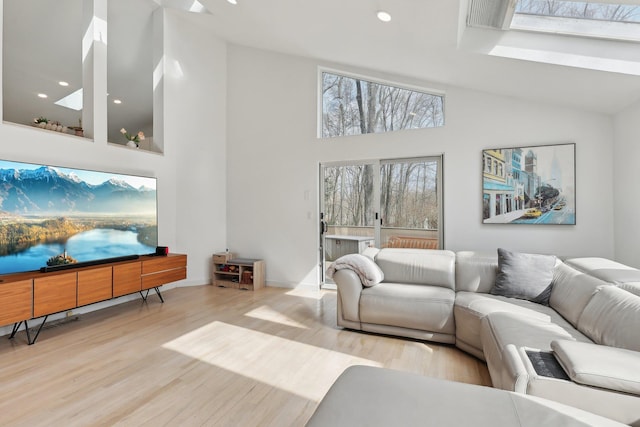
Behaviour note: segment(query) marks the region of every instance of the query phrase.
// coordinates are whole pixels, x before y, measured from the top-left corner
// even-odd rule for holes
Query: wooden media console
[[[170,254],[166,256],[146,255],[133,259],[47,272],[36,271],[0,276],[0,326],[14,324],[10,338],[14,337],[20,327],[24,323],[29,345],[34,344],[49,315],[87,305],[138,292],[145,301],[150,290],[154,290],[162,302],[164,301],[158,287],[186,278],[187,255],[179,254]],[[28,321],[42,317],[45,317],[37,329],[35,336],[31,338]]]

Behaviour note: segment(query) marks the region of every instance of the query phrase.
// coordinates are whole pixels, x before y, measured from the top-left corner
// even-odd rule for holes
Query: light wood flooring
[[[336,326],[336,295],[334,291],[314,291],[268,288],[253,292],[205,286],[169,289],[163,293],[166,302],[162,305],[154,294],[147,302],[133,301],[80,316],[76,319],[43,329],[36,344],[28,346],[23,330],[12,340],[0,336],[0,426],[303,426],[337,376],[348,366],[355,364],[380,366],[463,382],[491,385],[485,364],[453,347],[343,330]]]

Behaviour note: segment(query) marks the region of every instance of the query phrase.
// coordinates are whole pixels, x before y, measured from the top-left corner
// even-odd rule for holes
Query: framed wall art
[[[490,149],[483,150],[482,202],[483,224],[519,224],[576,225],[575,143],[560,144]]]

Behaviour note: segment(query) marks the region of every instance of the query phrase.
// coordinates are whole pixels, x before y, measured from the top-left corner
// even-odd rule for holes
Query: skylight
[[[81,88],[55,102],[55,104],[61,106],[72,109],[77,111],[82,110],[83,106],[83,89]]]
[[[518,0],[516,7],[515,12],[522,14],[531,14],[535,15],[585,19],[590,20],[597,20],[621,22],[640,22],[640,6],[619,4],[600,3],[580,1],[564,0],[557,0],[553,1],[543,0]]]
[[[580,68],[640,76],[640,50],[637,45],[640,40],[640,0],[469,0],[467,23],[469,30],[464,36],[466,47],[489,55]]]
[[[619,40],[640,41],[640,6],[628,4],[602,3],[587,1],[559,0],[518,0],[510,27],[512,29],[532,31]]]

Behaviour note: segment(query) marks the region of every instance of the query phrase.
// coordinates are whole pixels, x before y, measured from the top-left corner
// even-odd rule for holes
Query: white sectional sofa
[[[550,292],[547,306],[527,299],[509,297],[492,294],[500,270],[497,253],[458,252],[414,249],[370,249],[364,254],[375,263],[383,280],[371,283],[362,280],[363,271],[338,262],[333,277],[338,289],[337,324],[347,328],[451,344],[487,362],[494,387],[548,399],[586,410],[629,425],[640,426],[640,271],[604,258],[579,258],[552,262]]]
[[[595,414],[549,400],[493,388],[436,379],[416,374],[369,366],[350,366],[335,381],[306,425],[308,427],[352,427],[356,426],[379,427],[399,426],[406,427],[422,427],[426,426],[449,427],[471,426],[480,427],[622,427],[626,425]]]

